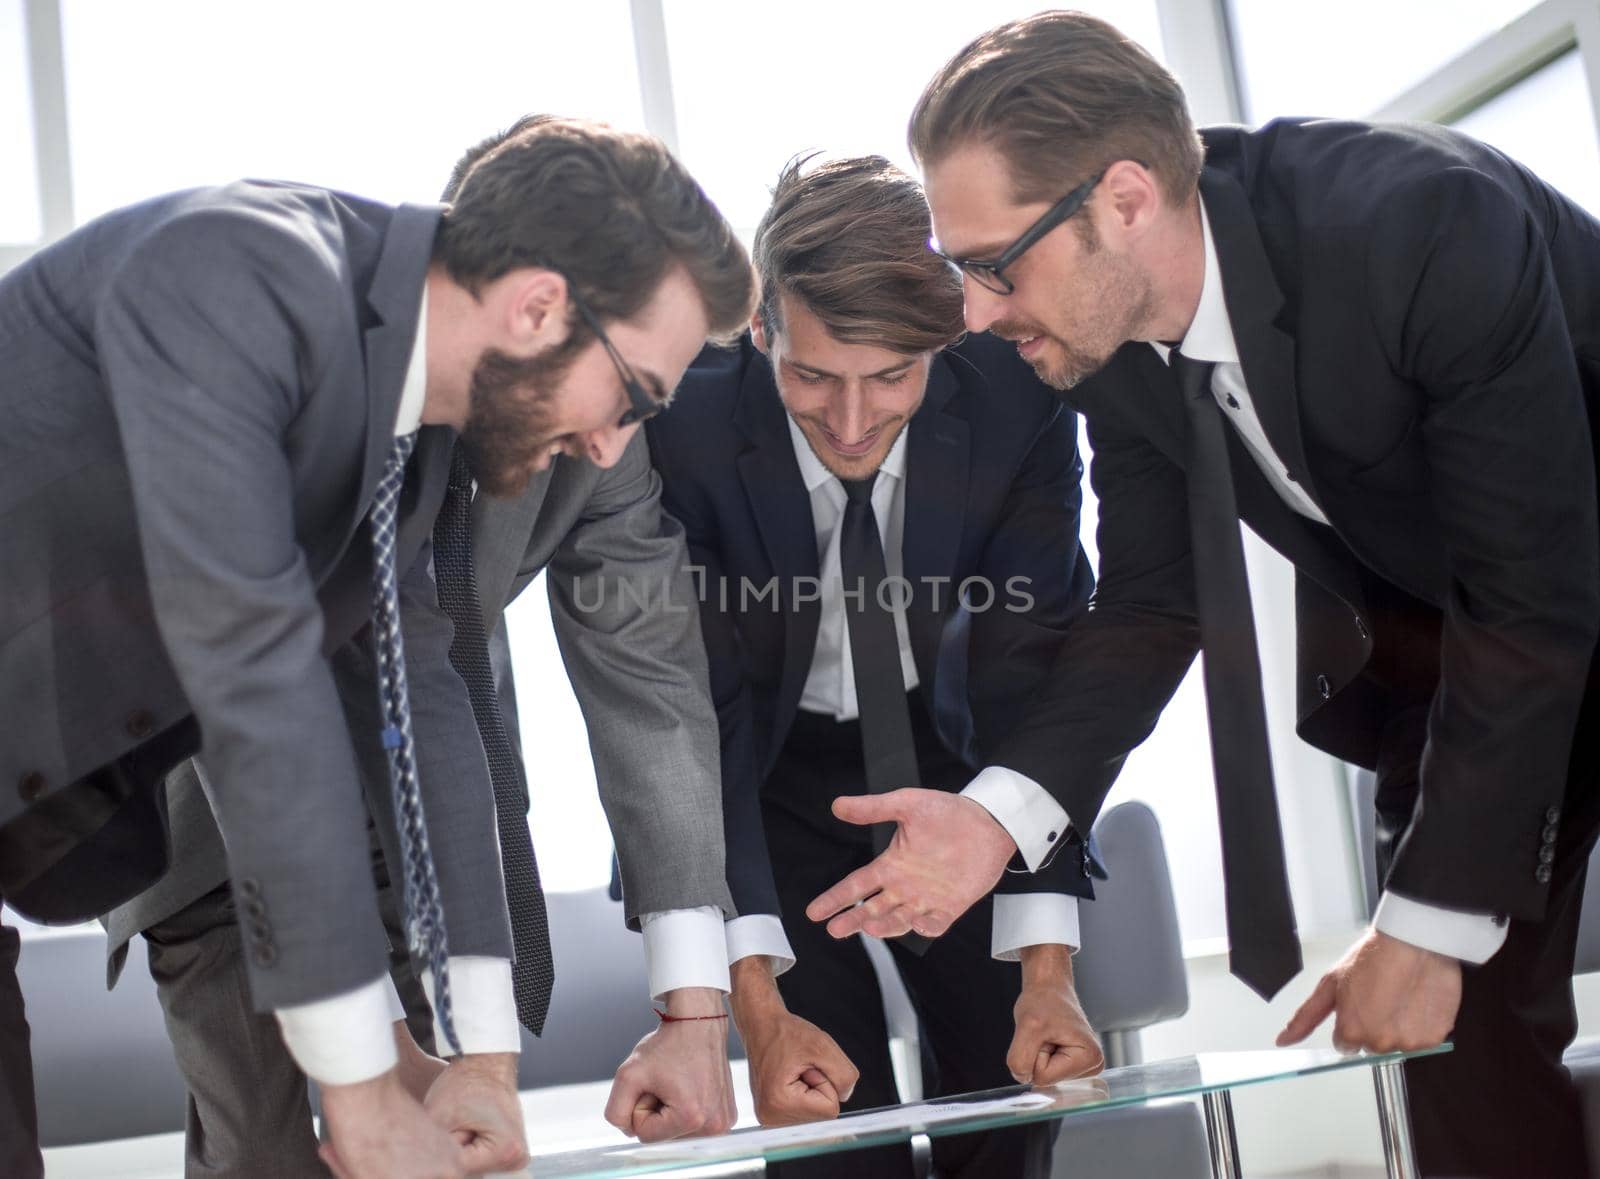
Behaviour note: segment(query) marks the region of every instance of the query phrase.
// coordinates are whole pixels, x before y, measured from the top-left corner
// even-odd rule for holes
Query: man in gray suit
[[[679,604],[692,601],[680,527],[659,509],[660,484],[640,438],[609,468],[561,456],[516,499],[476,498],[473,511],[475,569],[486,625],[503,641],[502,609],[544,569],[558,642],[587,724],[602,798],[619,850],[627,920],[645,929],[651,995],[665,999],[669,1014],[717,1013],[729,984],[722,935],[723,914],[733,912],[724,879],[716,719],[710,703],[697,612],[659,609],[663,593]],[[315,1171],[316,1152],[303,1076],[286,1050],[276,1022],[251,1010],[244,972],[244,947],[227,881],[225,852],[191,761],[169,777],[168,797],[174,841],[174,869],[154,888],[113,912],[107,922],[110,982],[120,973],[132,935],[143,930],[174,1048],[190,1089],[187,1128],[188,1174],[235,1179],[285,1179]],[[646,1139],[725,1130],[732,1122],[724,1023],[670,1022],[646,1039],[613,1087],[620,1128]],[[396,1023],[401,1078],[420,1101],[435,1081],[439,1068]],[[409,1008],[418,993],[403,964],[394,973]],[[646,1092],[662,1107],[654,1117],[634,1117]],[[614,592],[621,580],[648,590],[648,597]],[[559,964],[566,978],[581,978],[582,961]],[[386,917],[394,891],[379,888]]]
[[[163,197],[98,219],[0,279],[0,400],[11,427],[0,439],[0,562],[10,581],[0,601],[0,709],[12,724],[0,764],[0,895],[25,915],[62,922],[105,911],[153,882],[168,862],[160,781],[181,758],[203,750],[233,888],[249,915],[247,965],[254,1007],[275,1013],[301,1066],[323,1083],[325,1113],[341,1177],[457,1175],[478,1165],[516,1163],[524,1152],[512,1088],[516,1029],[476,1014],[509,1007],[503,967],[510,954],[487,770],[428,570],[428,538],[458,429],[480,489],[510,495],[560,452],[614,464],[644,413],[612,362],[623,354],[661,402],[706,337],[734,328],[749,308],[749,265],[726,223],[657,141],[574,122],[545,121],[504,144],[477,168],[450,209],[385,206],[320,189],[251,182]],[[432,967],[453,982],[463,1078],[454,1127],[435,1126],[399,1082],[383,994],[385,965],[356,759],[380,738],[340,704],[338,657],[369,616],[374,555],[393,551],[414,709],[383,736],[401,743],[409,719],[448,951]],[[414,434],[405,489],[369,542],[364,522],[380,488],[393,487]],[[484,1129],[485,1156],[465,1153],[447,1133]],[[394,833],[377,789],[378,830],[392,856]]]
[[[495,656],[509,657],[500,612],[544,569],[564,663],[584,711],[603,799],[625,869],[625,917],[645,933],[651,992],[673,1014],[718,1013],[729,984],[721,927],[732,906],[724,878],[716,724],[708,693],[698,617],[691,609],[659,610],[661,600],[691,601],[681,529],[659,509],[660,486],[641,440],[630,443],[614,466],[560,456],[514,498],[474,498],[471,547],[480,608]],[[244,949],[224,851],[201,780],[206,772],[192,760],[170,775],[167,789],[174,867],[160,883],[108,915],[108,985],[116,984],[134,934],[142,931],[177,1058],[189,1085],[185,1151],[190,1176],[273,1179],[317,1170],[306,1083],[273,1019],[252,1011],[245,974]],[[714,1020],[666,1024],[642,1043],[614,1086],[620,1128],[646,1139],[725,1130],[733,1118],[724,1026]],[[399,1076],[413,1096],[424,1101],[444,1066],[417,1046],[439,1043],[398,930],[397,899],[382,855],[374,855],[380,904],[391,941],[392,975],[418,1035],[395,1023]],[[456,168],[442,199],[450,202],[471,167],[497,145],[544,120],[531,117],[470,150]],[[501,711],[511,732],[517,726],[508,666],[501,666]],[[372,695],[368,684],[340,684],[359,704]],[[610,592],[620,579],[647,590],[641,597]],[[654,1115],[639,1113],[643,1094],[653,1097]],[[429,1104],[449,1098],[447,1080]]]

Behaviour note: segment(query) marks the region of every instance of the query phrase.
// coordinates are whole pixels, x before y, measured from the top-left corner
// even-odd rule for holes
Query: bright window
[[[463,149],[531,112],[580,113],[634,128],[643,125],[628,9],[622,4],[550,5],[458,0],[446,11],[428,3],[367,1],[277,0],[272,3],[216,3],[212,0],[142,0],[138,4],[64,0],[63,25],[76,208],[79,220],[169,190],[250,176],[305,181],[394,202],[435,200]]]
[[[25,244],[38,240],[42,231],[40,216],[25,31],[22,0],[0,0],[0,174],[7,178],[0,186],[0,244]]]
[[[1579,53],[1574,49],[1485,103],[1457,121],[1453,126],[1501,149],[1593,213],[1600,214],[1600,143],[1597,139],[1592,100]]]
[[[807,4],[749,3],[744,0],[667,2],[665,12],[682,157],[734,224],[748,236],[767,206],[769,190],[785,162],[798,152],[820,149],[832,155],[881,154],[910,170],[905,134],[909,115],[924,86],[945,61],[983,31],[1041,8],[1036,3],[929,0],[915,5],[864,3],[859,0],[814,0]],[[1160,56],[1160,37],[1155,0],[1101,0],[1077,5],[1111,21]]]
[[[1334,5],[1281,0],[1230,0],[1247,119],[1256,124],[1282,116],[1366,117],[1441,65],[1534,6],[1535,0],[1351,0]]]

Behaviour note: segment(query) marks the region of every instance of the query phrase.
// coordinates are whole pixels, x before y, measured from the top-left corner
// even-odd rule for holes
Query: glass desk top
[[[619,1179],[758,1159],[782,1160],[907,1140],[914,1134],[953,1135],[1163,1099],[1183,1097],[1341,1070],[1366,1069],[1451,1050],[1448,1044],[1429,1050],[1376,1055],[1339,1053],[1330,1049],[1295,1049],[1210,1053],[1108,1070],[1104,1074],[1037,1090],[1021,1086],[853,1113],[835,1120],[788,1127],[743,1129],[719,1136],[650,1144],[628,1143],[555,1154],[535,1155],[530,1172],[539,1179]]]

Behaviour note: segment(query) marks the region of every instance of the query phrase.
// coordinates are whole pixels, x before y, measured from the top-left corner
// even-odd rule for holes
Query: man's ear
[[[1162,196],[1157,178],[1149,169],[1133,160],[1120,160],[1107,169],[1100,186],[1108,199],[1106,211],[1116,226],[1125,232],[1137,234],[1155,220],[1162,206]]]
[[[504,277],[505,288],[504,327],[516,351],[532,354],[564,340],[567,334],[570,299],[567,281],[559,272],[541,267],[526,267],[512,272]]]
[[[765,317],[759,304],[752,313],[750,321],[750,327],[753,343],[757,350],[764,354],[769,354],[769,345],[767,337]]]

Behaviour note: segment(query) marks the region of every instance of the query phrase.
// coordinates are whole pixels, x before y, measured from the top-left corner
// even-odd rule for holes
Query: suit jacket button
[[[254,878],[244,878],[237,883],[239,894],[247,899],[253,899],[260,896],[260,885]]]
[[[1549,824],[1554,824],[1558,821],[1560,814],[1560,807],[1550,806],[1545,813],[1545,821]]]
[[[1552,876],[1552,871],[1549,865],[1541,863],[1535,871],[1534,875],[1537,882],[1541,884],[1548,884]]]
[[[1322,698],[1326,700],[1331,697],[1331,685],[1328,677],[1324,674],[1319,674],[1316,678],[1316,683],[1317,689]]]
[[[129,736],[141,740],[150,736],[155,731],[155,722],[153,717],[147,710],[139,709],[128,714],[125,721],[125,729]]]
[[[1547,845],[1552,845],[1556,842],[1558,835],[1558,827],[1551,825],[1544,828],[1542,834],[1542,842]]]
[[[1555,856],[1554,847],[1547,845],[1540,849],[1538,856],[1541,865],[1547,865],[1552,863]]]
[[[20,779],[17,787],[19,796],[24,803],[30,804],[39,800],[46,791],[46,780],[43,774],[35,770],[24,774]]]
[[[252,958],[257,965],[264,968],[270,967],[277,961],[276,947],[270,942],[263,942],[255,946],[252,951]]]

